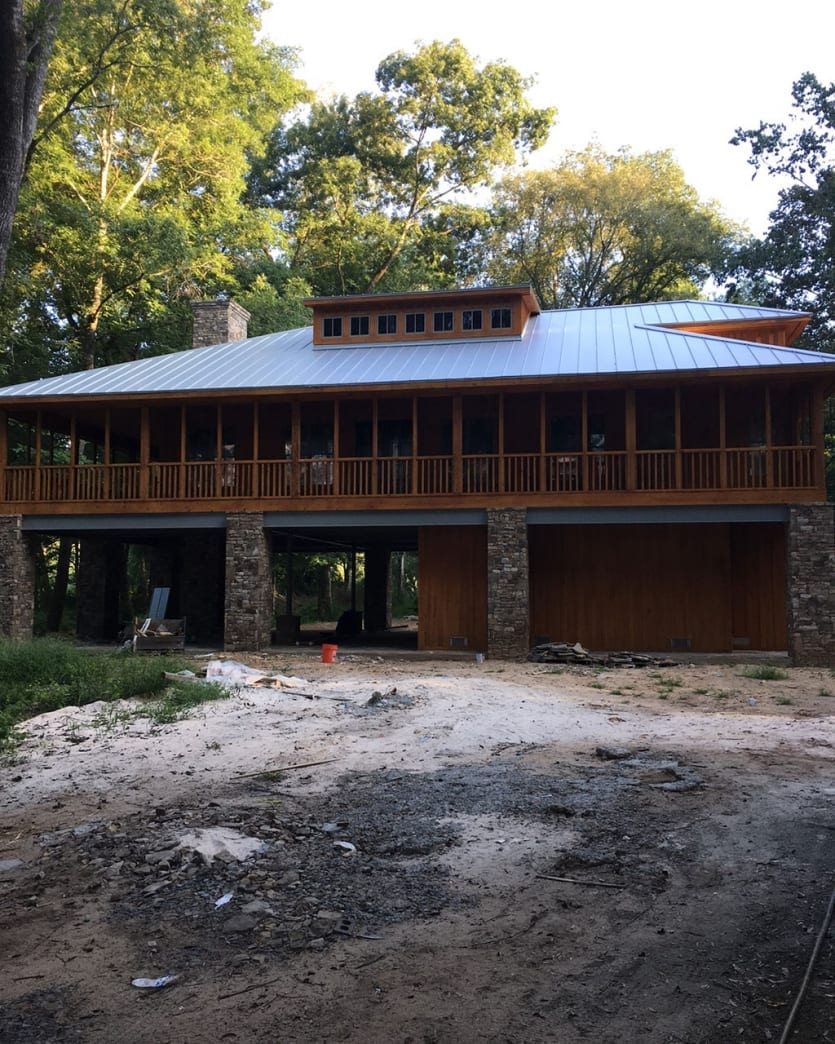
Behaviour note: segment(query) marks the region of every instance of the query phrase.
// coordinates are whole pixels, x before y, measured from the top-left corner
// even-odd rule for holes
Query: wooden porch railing
[[[547,494],[611,493],[630,491],[710,491],[814,489],[816,448],[806,446],[636,451],[632,473],[627,452],[464,455],[457,470],[453,456],[284,460],[258,461],[230,460],[150,463],[144,484],[141,464],[9,465],[3,470],[3,499],[6,503],[139,501],[147,488],[147,498],[156,501],[201,501],[231,499],[362,498],[405,496],[425,497]]]

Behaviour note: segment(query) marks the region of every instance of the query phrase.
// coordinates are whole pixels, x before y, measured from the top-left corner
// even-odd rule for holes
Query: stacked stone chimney
[[[193,319],[192,347],[196,348],[245,339],[247,335],[247,325],[251,314],[235,302],[230,300],[192,301]]]

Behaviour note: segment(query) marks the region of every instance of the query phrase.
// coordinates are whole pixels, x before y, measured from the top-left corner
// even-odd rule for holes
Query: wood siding
[[[688,524],[680,525],[649,525],[533,526],[530,531],[531,577],[531,636],[580,642],[589,648],[670,651],[676,639],[688,639],[693,652],[725,652],[734,649],[734,638],[748,638],[745,649],[786,649],[787,640],[785,598],[785,541],[782,524]]]
[[[486,649],[487,635],[487,564],[485,527],[459,526],[455,527],[422,527],[419,533],[419,620],[418,645],[421,650],[445,650],[462,647],[457,643],[450,644],[453,638],[467,638],[466,649],[476,652]]]

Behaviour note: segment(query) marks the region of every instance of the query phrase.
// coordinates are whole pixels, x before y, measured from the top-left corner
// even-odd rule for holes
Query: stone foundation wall
[[[787,585],[789,652],[794,664],[800,666],[818,666],[835,665],[835,522],[832,504],[807,504],[790,506],[787,537]]]
[[[527,513],[525,508],[487,509],[487,600],[488,656],[495,658],[518,658],[526,656],[529,651],[529,576]]]
[[[28,639],[32,637],[33,627],[35,579],[34,556],[30,540],[21,528],[22,518],[18,516],[0,516],[0,636],[15,639]]]
[[[270,547],[264,530],[263,515],[259,513],[241,513],[227,515],[224,644],[227,650],[255,650],[267,647],[271,639],[272,615],[272,580]]]

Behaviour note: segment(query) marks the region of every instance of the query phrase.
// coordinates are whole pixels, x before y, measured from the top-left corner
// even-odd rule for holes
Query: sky
[[[791,84],[806,70],[828,83],[835,81],[835,6],[826,0],[795,0],[779,5],[761,0],[705,0],[687,5],[669,0],[593,0],[490,4],[489,0],[341,0],[322,0],[308,4],[275,0],[264,18],[264,30],[278,44],[299,48],[298,74],[320,95],[351,94],[374,88],[374,71],[381,60],[395,50],[413,51],[420,42],[460,40],[480,64],[501,59],[537,82],[527,95],[537,106],[557,106],[559,113],[548,144],[531,158],[531,166],[544,167],[557,163],[566,150],[581,149],[594,140],[610,153],[625,145],[635,152],[669,149],[703,200],[716,200],[728,217],[762,235],[780,185],[763,174],[752,180],[747,148],[728,144],[737,127],[754,128],[762,121],[783,121],[791,110]]]

